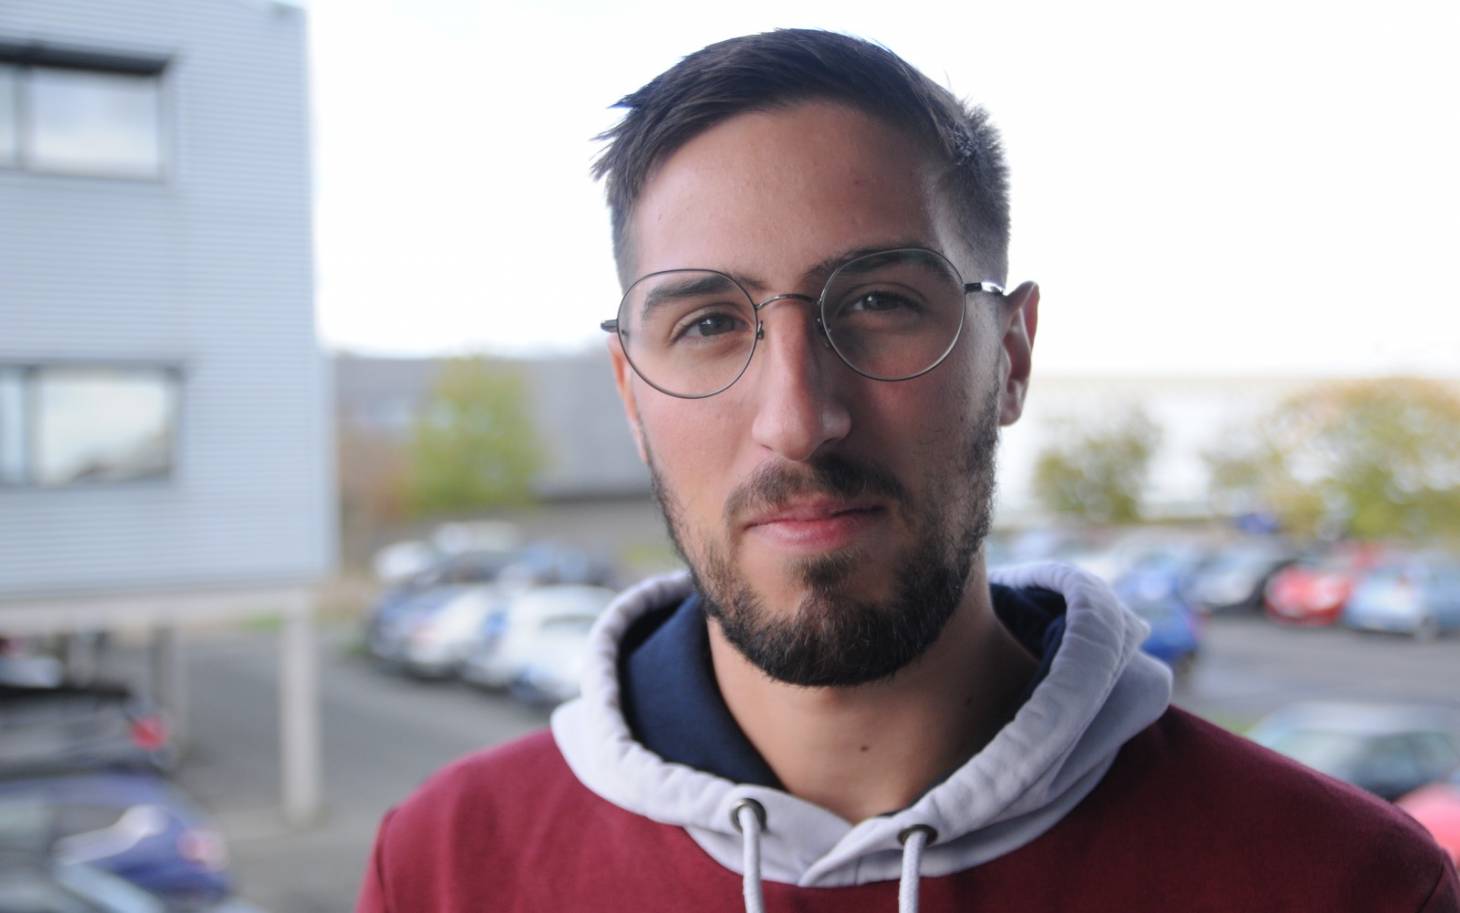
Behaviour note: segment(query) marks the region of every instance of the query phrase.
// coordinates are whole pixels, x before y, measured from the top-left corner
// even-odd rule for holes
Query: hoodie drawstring
[[[766,813],[764,807],[753,799],[745,798],[737,802],[731,809],[731,822],[743,836],[743,856],[742,861],[744,906],[746,913],[765,913],[761,883],[761,835],[766,825]],[[897,837],[903,848],[898,907],[899,913],[918,913],[921,859],[924,849],[938,838],[936,830],[926,825],[912,825],[902,830]]]
[[[760,837],[766,822],[766,813],[764,807],[753,799],[745,798],[736,803],[731,812],[732,823],[743,835],[743,894],[746,913],[764,913],[761,883]]]
[[[899,913],[917,913],[919,901],[919,887],[921,858],[924,849],[937,838],[936,830],[926,825],[912,825],[902,830],[897,837],[903,845],[902,869],[899,885]]]

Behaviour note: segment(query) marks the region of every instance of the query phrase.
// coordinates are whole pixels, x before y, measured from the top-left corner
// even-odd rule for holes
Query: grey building
[[[328,373],[314,330],[305,16],[296,6],[260,0],[8,0],[0,5],[0,633],[118,622],[168,626],[197,616],[280,608],[299,620],[290,650],[307,655],[308,588],[335,566],[336,532]],[[307,737],[308,709],[291,730]]]
[[[606,349],[598,348],[575,354],[529,358],[501,358],[498,363],[522,376],[528,410],[546,460],[534,483],[533,497],[547,500],[587,500],[646,497],[649,492],[649,474],[637,454],[613,380]],[[373,433],[404,446],[436,383],[445,359],[373,357],[340,353],[334,360],[338,420],[343,431]]]
[[[1152,516],[1170,520],[1203,519],[1214,513],[1206,454],[1247,438],[1283,399],[1336,379],[1296,376],[1115,376],[1044,374],[1036,368],[1022,418],[1000,431],[996,523],[1024,527],[1056,521],[1036,496],[1034,471],[1042,452],[1073,430],[1097,431],[1105,422],[1136,411],[1155,423],[1161,435],[1150,465],[1143,505]],[[650,481],[629,433],[603,348],[575,354],[531,359],[500,359],[522,375],[535,428],[548,457],[532,492],[538,499],[567,501],[647,499]],[[335,360],[338,418],[343,433],[368,432],[404,446],[445,361],[431,358],[396,358],[338,355]],[[1460,391],[1460,381],[1440,380]]]

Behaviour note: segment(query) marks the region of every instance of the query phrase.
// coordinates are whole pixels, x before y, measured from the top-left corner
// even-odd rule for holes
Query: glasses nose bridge
[[[753,308],[759,318],[760,313],[763,309],[776,302],[784,300],[794,300],[810,304],[819,308],[820,301],[819,297],[798,293],[781,293],[766,298],[758,303],[753,303]]]
[[[780,301],[798,301],[812,306],[817,333],[822,339],[824,343],[829,343],[821,316],[820,309],[821,301],[820,297],[797,293],[783,293],[769,296],[758,303],[752,302],[752,307],[756,317],[756,340],[764,339],[764,326],[761,315],[762,311],[770,305]]]

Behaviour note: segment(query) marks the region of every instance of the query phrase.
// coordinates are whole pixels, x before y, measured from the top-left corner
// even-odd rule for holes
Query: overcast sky
[[[601,190],[588,176],[596,134],[617,119],[609,105],[695,49],[728,36],[786,26],[818,26],[876,39],[989,112],[1003,133],[1012,171],[1014,230],[1010,282],[1035,278],[1044,289],[1036,364],[1052,372],[1352,375],[1405,371],[1460,376],[1460,24],[1460,3],[1037,3],[797,3],[736,0],[723,8],[638,2],[501,4],[455,0],[315,0],[310,4],[315,132],[319,323],[327,345],[372,353],[540,352],[603,344],[597,326],[618,304]]]

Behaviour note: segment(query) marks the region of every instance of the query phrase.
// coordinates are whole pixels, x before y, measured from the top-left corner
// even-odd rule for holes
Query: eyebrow
[[[801,287],[815,286],[819,289],[836,269],[852,260],[869,255],[910,248],[938,250],[924,239],[907,238],[899,240],[847,249],[828,256],[803,272],[799,280]],[[769,284],[755,277],[731,271],[724,271],[744,287],[760,292],[769,291]]]
[[[641,312],[646,314],[666,302],[682,298],[722,292],[733,288],[732,279],[727,275],[706,273],[691,278],[676,280],[657,285],[648,292],[641,306]]]

